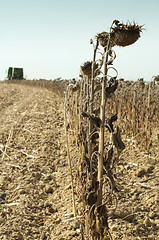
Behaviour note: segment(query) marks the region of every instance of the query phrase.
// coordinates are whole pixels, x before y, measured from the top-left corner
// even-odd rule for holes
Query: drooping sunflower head
[[[111,45],[114,46],[122,46],[122,47],[130,45],[136,42],[140,37],[140,33],[142,32],[143,28],[144,27],[140,25],[140,26],[135,23],[129,23],[129,22],[126,24],[120,23],[119,21],[115,20],[114,22],[114,26],[112,28],[110,33]]]
[[[88,61],[86,62],[82,65],[80,66],[80,70],[82,74],[82,75],[87,76],[91,76],[92,72],[92,61]],[[95,64],[94,69],[95,71],[97,69],[99,65],[96,63]],[[99,74],[99,73],[100,72],[96,71],[96,75]]]
[[[109,34],[107,32],[104,32],[97,34],[96,37],[97,38],[99,42],[102,47],[106,47],[108,42]]]

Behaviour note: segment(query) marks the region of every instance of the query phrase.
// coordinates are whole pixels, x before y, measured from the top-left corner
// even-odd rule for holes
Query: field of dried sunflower
[[[142,27],[135,24],[124,24],[114,20],[110,28],[110,33],[102,32],[96,36],[96,43],[91,39],[90,43],[93,44],[93,61],[87,61],[81,67],[82,80],[68,85],[65,96],[65,125],[68,154],[68,160],[72,182],[72,196],[75,216],[77,215],[82,216],[81,225],[81,231],[82,239],[90,239],[94,240],[105,239],[112,239],[112,235],[109,230],[109,223],[108,219],[114,215],[118,207],[118,196],[119,188],[116,179],[116,164],[127,149],[121,137],[121,133],[125,134],[127,139],[138,141],[138,145],[142,146],[144,144],[145,149],[149,152],[152,141],[152,134],[150,120],[157,131],[158,121],[158,104],[155,103],[158,98],[158,86],[156,86],[154,81],[146,85],[141,78],[137,83],[126,82],[128,83],[117,80],[118,72],[113,66],[113,62],[116,56],[113,46],[119,46],[124,47],[135,43],[139,38],[142,31]],[[73,138],[79,148],[79,157],[72,156],[70,153],[70,146],[69,139]],[[101,45],[103,52],[100,59],[97,59],[97,51]],[[110,69],[113,74],[111,76]],[[74,163],[72,165],[72,158]]]
[[[116,55],[113,49],[113,45],[126,46],[132,44],[139,38],[142,27],[135,24],[122,24],[115,19],[110,29],[110,33],[104,32],[96,36],[96,44],[91,40],[94,52],[93,61],[87,61],[80,68],[82,76],[78,81],[57,81],[35,80],[9,81],[2,83],[1,94],[1,110],[3,114],[1,118],[1,180],[0,185],[2,193],[1,198],[1,239],[82,239],[124,239],[152,239],[156,240],[158,235],[158,211],[159,191],[158,187],[159,165],[159,138],[158,125],[159,110],[158,105],[159,89],[156,76],[151,82],[145,83],[141,78],[137,82],[125,81],[117,78],[117,71],[112,65]],[[100,60],[96,61],[96,56],[99,45],[104,49]],[[114,71],[113,77],[108,74],[110,69]],[[19,216],[20,222],[16,221]],[[21,103],[18,108],[19,99]],[[12,127],[8,129],[11,122]]]

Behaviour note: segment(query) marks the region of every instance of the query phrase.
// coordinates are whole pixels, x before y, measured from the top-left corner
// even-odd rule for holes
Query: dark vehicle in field
[[[9,67],[7,71],[7,74],[6,79],[10,80],[15,79],[23,79],[23,68],[19,68]]]

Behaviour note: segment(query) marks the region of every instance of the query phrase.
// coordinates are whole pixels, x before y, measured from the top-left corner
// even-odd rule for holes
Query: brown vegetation
[[[5,130],[5,124],[9,125],[8,119],[13,115],[13,125],[7,135],[2,127],[1,148],[2,163],[7,164],[8,158],[12,161],[11,166],[21,169],[19,180],[23,182],[23,167],[28,174],[33,167],[34,173],[28,178],[24,177],[25,183],[22,185],[31,186],[31,192],[21,191],[17,195],[29,194],[29,204],[22,198],[21,204],[22,217],[32,217],[36,226],[40,223],[34,220],[39,217],[39,210],[43,211],[42,219],[47,215],[43,208],[46,194],[54,194],[55,203],[48,206],[49,218],[43,221],[41,231],[33,235],[29,233],[30,229],[26,232],[22,218],[23,227],[18,227],[14,236],[6,230],[4,223],[9,225],[10,217],[15,222],[15,216],[20,212],[9,207],[9,211],[1,210],[1,217],[2,231],[6,233],[6,236],[24,239],[35,239],[35,237],[42,239],[65,239],[100,240],[117,239],[156,239],[158,232],[158,181],[159,135],[158,130],[159,120],[159,89],[156,84],[158,77],[154,77],[150,83],[145,83],[142,78],[136,82],[117,80],[117,70],[111,66],[116,55],[112,48],[114,45],[125,46],[132,44],[139,38],[142,27],[135,24],[121,24],[116,20],[112,23],[109,34],[103,32],[96,36],[96,43],[92,62],[86,62],[81,68],[82,78],[78,81],[58,81],[34,80],[4,81],[4,93],[7,86],[13,86],[17,89],[23,85],[28,85],[27,90],[30,96],[25,93],[24,99],[17,108],[17,104],[12,103],[13,111],[12,115],[8,110],[4,111],[5,115],[10,114],[7,120],[2,116],[2,125]],[[64,208],[60,203],[64,200],[60,197],[66,198],[65,194],[58,195],[58,179],[60,186],[59,191],[64,187],[60,182],[62,177],[53,178],[52,174],[47,177],[46,171],[50,171],[50,169],[55,170],[68,177],[67,171],[71,177],[69,189],[66,189],[67,194],[72,192],[72,205],[67,203],[67,211],[74,216],[65,221],[75,221],[75,225],[70,225],[75,229],[71,235],[67,229],[67,236],[60,231],[64,226],[61,222],[60,214],[64,214]],[[2,178],[1,188],[4,192],[1,196],[1,205],[5,204],[6,194],[5,190],[9,189],[10,201],[16,201],[12,189],[17,191],[15,178]],[[62,127],[61,116],[64,111],[65,134],[61,131],[58,123],[52,128],[50,114],[56,123],[56,113]],[[39,117],[32,123],[39,123],[35,139],[32,133],[34,129],[27,115],[36,117],[36,113]],[[96,55],[99,43],[103,48],[99,66],[96,62]],[[43,203],[37,207],[35,200],[32,215],[30,204],[32,199],[31,194]],[[23,161],[17,161],[17,156],[21,157],[21,154],[27,155],[27,164]],[[60,170],[58,165],[55,169],[55,163],[65,167],[67,157],[68,170],[64,168]],[[109,69],[114,70],[115,78],[109,75]],[[39,188],[38,182],[45,188],[45,194]],[[36,156],[31,154],[32,148],[36,148]],[[67,151],[61,153],[61,149],[66,145]],[[101,72],[103,66],[103,77],[97,77]],[[5,173],[10,175],[11,171],[9,167]],[[60,98],[63,102],[58,110]],[[62,155],[62,161],[55,161]],[[9,180],[13,183],[11,188],[8,184]],[[43,88],[48,88],[44,91],[49,95],[43,94]],[[56,157],[50,158],[52,151]],[[36,188],[40,190],[40,197],[37,193]],[[27,138],[26,131],[32,136]],[[73,214],[69,211],[73,205]],[[49,224],[48,233],[45,225]],[[3,93],[2,102],[6,98]],[[33,159],[30,166],[29,158]],[[46,113],[45,119],[45,109],[50,109]],[[17,97],[13,93],[13,100]],[[22,145],[27,145],[23,150]],[[40,136],[38,131],[43,132]],[[36,140],[41,138],[40,143]],[[45,101],[45,96],[49,96]],[[17,109],[19,114],[17,119]],[[37,87],[41,88],[39,92]],[[26,96],[28,101],[24,100]],[[55,99],[54,103],[50,101]],[[57,102],[56,95],[59,99]]]

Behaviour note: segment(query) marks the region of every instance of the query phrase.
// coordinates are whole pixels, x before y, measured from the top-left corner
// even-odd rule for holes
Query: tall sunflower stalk
[[[94,60],[85,62],[80,68],[82,79],[80,83],[80,88],[76,87],[79,85],[67,87],[69,91],[81,91],[75,96],[79,97],[79,118],[80,123],[75,122],[78,126],[78,137],[77,141],[81,153],[81,157],[77,165],[72,166],[69,148],[69,143],[66,112],[73,111],[74,105],[74,100],[71,104],[73,105],[67,107],[67,100],[69,96],[66,91],[65,110],[65,126],[67,142],[68,156],[68,160],[72,184],[72,195],[75,215],[78,211],[82,214],[81,229],[82,240],[90,239],[93,240],[99,240],[104,239],[107,235],[112,240],[108,226],[108,214],[107,203],[108,201],[114,204],[114,212],[117,205],[117,200],[113,191],[117,189],[116,186],[112,171],[114,148],[117,148],[117,152],[123,150],[125,146],[121,139],[119,128],[114,129],[113,124],[117,119],[118,111],[110,117],[107,116],[105,112],[107,101],[114,93],[117,88],[118,81],[116,80],[117,76],[111,77],[108,73],[110,68],[114,70],[117,73],[116,69],[111,66],[116,56],[113,47],[118,46],[124,47],[132,44],[138,40],[142,27],[135,24],[136,23],[130,24],[131,23],[123,24],[116,20],[114,20],[110,28],[110,33],[102,32],[96,36],[96,45],[94,46],[93,59]],[[96,58],[99,45],[103,47],[103,53],[98,65],[97,63]],[[74,189],[79,197],[80,208],[75,203]],[[112,141],[111,144],[107,144],[105,137],[110,133]],[[103,68],[103,78],[97,78],[97,76],[101,71],[102,66]],[[76,171],[74,177],[77,181],[76,187],[73,180],[73,175]],[[76,135],[77,133],[76,126],[70,126],[75,128]],[[115,198],[115,205],[113,202],[112,198]],[[76,116],[78,113],[76,105]],[[105,145],[110,146],[106,149]]]
[[[122,46],[122,47],[130,45],[137,41],[137,40],[140,36],[140,32],[142,31],[142,26],[139,26],[134,23],[133,25],[129,24],[125,25],[116,20],[114,20],[110,28],[110,32],[109,34],[105,32],[102,33],[98,35],[99,40],[101,44],[104,48],[104,67],[103,78],[101,84],[101,96],[100,115],[100,119],[101,121],[99,133],[99,146],[98,169],[97,180],[99,184],[98,186],[97,197],[97,209],[100,209],[100,205],[101,207],[103,203],[102,201],[103,181],[103,172],[104,144],[104,140],[105,118],[105,113],[107,94],[106,90],[108,70],[108,64],[114,62],[108,61],[108,60],[112,47],[116,45],[117,46]],[[98,216],[96,218],[96,230],[99,235],[96,239],[100,239],[102,235],[103,230],[103,226],[100,226],[101,222]]]

